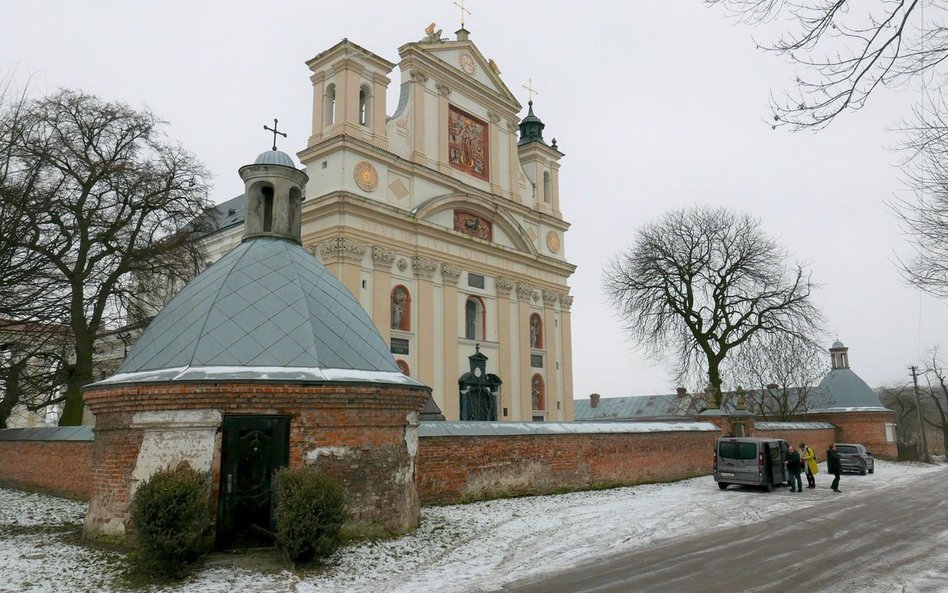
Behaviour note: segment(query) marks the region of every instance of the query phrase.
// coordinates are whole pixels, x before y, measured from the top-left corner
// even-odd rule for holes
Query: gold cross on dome
[[[454,5],[459,7],[461,15],[461,28],[464,28],[465,24],[464,20],[465,18],[465,13],[469,15],[472,13],[464,7],[464,0],[454,0]]]
[[[540,93],[532,87],[532,79],[528,79],[528,84],[521,86],[527,90],[528,90],[528,101],[532,101],[534,95],[538,95]]]

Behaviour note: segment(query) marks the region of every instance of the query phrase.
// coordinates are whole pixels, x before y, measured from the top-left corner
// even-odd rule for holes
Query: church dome
[[[402,374],[368,314],[345,287],[325,267],[297,243],[282,238],[256,237],[240,244],[189,283],[153,320],[115,375],[98,384],[144,382],[234,380],[300,381],[310,383],[358,382],[363,383],[391,383],[416,386],[422,384]]]
[[[296,168],[292,158],[284,152],[277,150],[270,150],[262,153],[257,157],[254,163],[256,165],[279,165],[294,168]]]
[[[855,373],[849,368],[835,368],[828,373],[820,383],[811,399],[814,405],[821,409],[811,409],[810,412],[869,411],[889,411],[881,403],[874,391]]]
[[[889,411],[881,403],[875,392],[855,373],[849,367],[848,348],[837,338],[829,348],[831,359],[831,369],[812,393],[810,400],[813,407],[810,412],[876,411]]]

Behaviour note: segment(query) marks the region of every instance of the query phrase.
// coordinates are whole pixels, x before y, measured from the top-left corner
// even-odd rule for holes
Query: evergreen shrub
[[[204,552],[203,536],[212,524],[209,509],[210,477],[209,472],[199,472],[184,462],[176,467],[158,471],[137,489],[131,507],[131,517],[139,548],[133,559],[140,570],[171,578],[180,578],[184,566],[196,559]]]
[[[340,531],[348,516],[345,491],[338,482],[310,466],[281,468],[275,475],[275,501],[276,545],[292,563],[318,563],[332,554],[340,543]]]

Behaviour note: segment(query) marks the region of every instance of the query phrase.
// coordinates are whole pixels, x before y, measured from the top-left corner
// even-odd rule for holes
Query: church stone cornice
[[[514,201],[508,198],[465,183],[461,180],[422,164],[405,158],[358,138],[345,134],[337,134],[298,152],[297,157],[305,164],[326,156],[334,151],[351,149],[366,159],[376,159],[394,171],[407,176],[417,175],[444,186],[448,193],[467,194],[500,205],[512,215],[516,215],[539,222],[564,233],[571,227],[570,223],[561,218]],[[313,199],[334,193],[344,193],[343,189],[309,198]],[[304,216],[306,216],[306,202],[304,202]]]
[[[304,225],[315,220],[327,220],[333,216],[356,216],[369,223],[384,227],[386,233],[405,233],[404,237],[417,237],[409,240],[417,246],[421,239],[446,242],[458,249],[474,250],[478,256],[489,256],[501,253],[507,258],[527,268],[534,268],[540,272],[554,275],[563,279],[554,283],[565,285],[568,277],[575,272],[576,266],[566,261],[543,255],[533,255],[511,248],[460,235],[449,228],[420,219],[410,219],[408,211],[374,200],[369,200],[347,191],[341,190],[327,193],[312,201],[312,209],[303,212]],[[396,248],[395,244],[383,242],[378,234],[370,232],[350,230],[350,234],[359,240],[371,245],[385,245],[389,248]],[[328,230],[315,234],[307,234],[304,238],[307,243],[323,241],[337,231]],[[494,276],[506,273],[494,267],[476,267],[479,273]],[[423,250],[417,253],[446,262],[443,250],[439,252]],[[455,263],[470,268],[463,260],[465,256],[457,255]],[[534,276],[536,284],[542,285],[550,280]]]

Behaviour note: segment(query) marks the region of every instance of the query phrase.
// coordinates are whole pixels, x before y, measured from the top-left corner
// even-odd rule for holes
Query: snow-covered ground
[[[780,490],[770,493],[732,487],[722,493],[708,476],[667,484],[647,485],[601,491],[514,499],[422,509],[422,526],[410,535],[393,540],[352,545],[339,551],[328,566],[320,570],[295,573],[286,570],[233,568],[214,561],[177,585],[148,588],[154,592],[287,592],[310,593],[428,592],[451,593],[492,591],[523,578],[568,567],[585,560],[630,549],[664,539],[758,521],[824,502],[904,482],[923,472],[948,471],[947,467],[877,461],[875,475],[842,477],[843,496],[830,492],[826,473],[818,475],[818,489],[795,494]],[[0,592],[121,591],[122,583],[116,580],[125,565],[121,554],[84,545],[76,536],[87,504],[38,494],[0,489]],[[906,570],[874,583],[865,593],[890,593],[896,591],[947,591],[948,545],[921,570]]]

